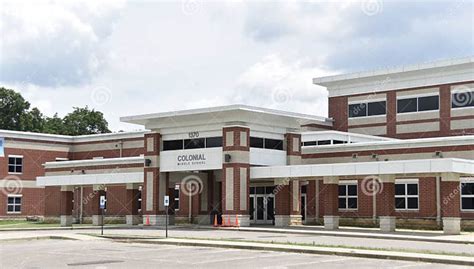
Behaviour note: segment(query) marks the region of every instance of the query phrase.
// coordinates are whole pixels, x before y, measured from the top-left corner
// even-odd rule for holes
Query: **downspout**
[[[121,139],[119,142],[119,155],[121,159],[123,156],[123,142]]]
[[[440,184],[440,176],[436,176],[436,213],[437,211],[436,220],[439,227],[441,224],[441,201]]]
[[[83,201],[84,203],[83,198],[83,186],[81,186],[80,189],[80,215],[79,220],[80,224],[83,224]]]
[[[315,189],[316,187],[315,193],[316,191],[315,200],[315,219],[316,223],[319,223],[319,200],[320,196],[319,189],[319,180],[316,180]]]
[[[188,203],[189,207],[188,214],[188,218],[189,224],[192,224],[192,197],[190,192],[188,195],[188,201],[189,199]],[[192,186],[191,185],[190,183],[186,183],[188,184],[188,190],[190,190]]]

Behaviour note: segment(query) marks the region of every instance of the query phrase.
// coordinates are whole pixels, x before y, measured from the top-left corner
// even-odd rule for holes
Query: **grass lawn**
[[[0,229],[3,228],[25,228],[46,227],[59,227],[59,223],[45,223],[40,221],[36,221],[16,220],[0,220]]]

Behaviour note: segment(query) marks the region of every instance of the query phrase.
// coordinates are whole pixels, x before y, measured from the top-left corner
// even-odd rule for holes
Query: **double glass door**
[[[256,224],[274,224],[274,210],[275,198],[273,192],[274,186],[270,187],[251,187],[250,202],[250,219],[251,223]],[[268,188],[268,190],[265,189]]]

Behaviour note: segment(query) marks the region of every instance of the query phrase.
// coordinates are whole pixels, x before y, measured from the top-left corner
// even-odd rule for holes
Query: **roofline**
[[[37,140],[48,142],[78,143],[81,142],[98,141],[116,139],[120,139],[138,137],[142,136],[149,131],[145,130],[125,132],[110,133],[83,135],[74,136],[66,135],[51,134],[30,132],[18,131],[6,130],[0,129],[0,137],[11,138],[17,138]]]
[[[312,120],[321,122],[325,123],[330,121],[330,119],[325,117],[306,114],[286,111],[266,108],[251,106],[240,104],[235,104],[233,105],[220,106],[205,108],[190,109],[184,110],[172,111],[156,113],[137,115],[128,116],[120,117],[120,121],[130,123],[140,124],[139,122],[152,119],[191,115],[209,113],[225,112],[227,111],[238,110],[270,114],[281,116],[296,118],[307,120]]]
[[[474,56],[470,56],[468,57],[456,58],[444,60],[440,60],[411,65],[393,67],[376,69],[371,71],[366,71],[344,74],[328,76],[313,78],[313,84],[328,87],[333,83],[355,79],[367,78],[371,77],[389,75],[399,73],[414,71],[424,70],[434,68],[439,68],[470,63],[474,63]]]
[[[378,139],[378,141],[388,141],[401,140],[396,138],[378,136],[372,135],[363,134],[346,132],[335,130],[326,130],[324,131],[308,131],[300,132],[301,135],[323,134],[338,134],[351,136],[356,137],[367,138],[371,138]]]

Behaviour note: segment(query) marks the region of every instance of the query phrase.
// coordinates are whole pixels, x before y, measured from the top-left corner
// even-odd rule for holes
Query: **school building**
[[[237,220],[240,226],[259,225],[287,226],[292,225],[323,225],[327,229],[336,229],[341,225],[378,226],[383,231],[394,231],[397,227],[438,228],[449,234],[457,234],[463,229],[474,229],[474,57],[373,71],[315,78],[312,83],[328,88],[329,116],[325,117],[242,105],[235,105],[121,117],[121,121],[140,125],[145,131],[79,136],[67,136],[0,130],[3,154],[0,158],[0,218],[18,218],[37,217],[49,221],[58,221],[64,226],[79,223],[99,224],[102,212],[99,206],[99,197],[105,194],[107,201],[106,220],[110,222],[164,226],[166,211],[164,196],[170,197],[169,216],[172,224],[189,223],[212,224],[217,215],[219,220]]]

